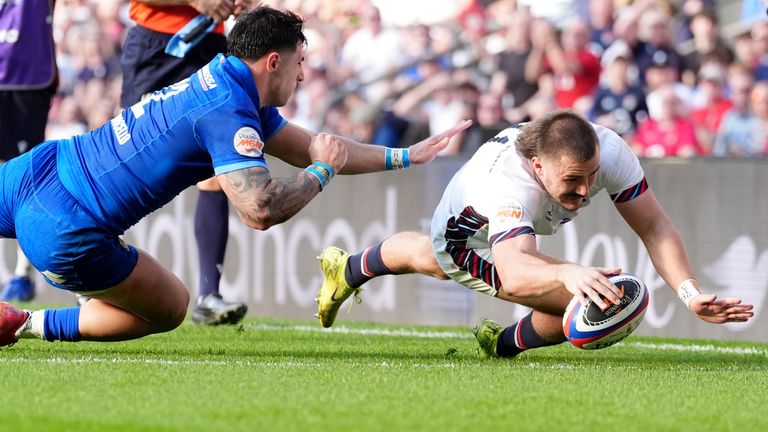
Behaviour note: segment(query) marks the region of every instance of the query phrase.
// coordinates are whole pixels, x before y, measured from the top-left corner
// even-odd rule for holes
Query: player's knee
[[[188,307],[190,297],[188,292],[185,288],[184,290],[179,290],[172,296],[167,297],[166,310],[162,317],[153,322],[153,326],[158,333],[172,330],[178,327],[185,319]]]
[[[439,270],[439,271],[432,274],[433,277],[440,280],[449,280],[450,278],[449,276],[442,271],[442,269]]]

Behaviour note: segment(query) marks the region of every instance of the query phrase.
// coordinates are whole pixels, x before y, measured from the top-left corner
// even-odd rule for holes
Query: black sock
[[[540,337],[536,332],[532,324],[532,317],[533,311],[516,323],[504,329],[497,341],[496,353],[501,357],[512,357],[528,349],[561,344],[565,340],[553,341],[548,341]]]
[[[349,258],[345,272],[345,277],[350,286],[355,288],[360,286],[369,280],[375,277],[394,273],[384,265],[381,255],[381,246],[383,242],[370,247],[358,254],[354,255]]]
[[[198,247],[200,274],[200,283],[198,295],[202,297],[211,294],[219,294],[219,286],[228,236],[228,201],[226,195],[220,191],[199,191],[194,222],[194,229]]]

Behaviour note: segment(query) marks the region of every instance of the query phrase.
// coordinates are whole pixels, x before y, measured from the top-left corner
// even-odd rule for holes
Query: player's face
[[[278,82],[275,94],[276,101],[275,106],[284,106],[296,90],[300,82],[304,81],[303,65],[305,50],[303,44],[298,44],[295,51],[282,56],[277,70]]]
[[[532,161],[534,168],[539,179],[550,196],[558,203],[569,211],[575,211],[580,208],[588,196],[590,188],[595,181],[599,167],[599,152],[591,159],[584,162],[579,161],[567,155],[548,157],[533,157]]]

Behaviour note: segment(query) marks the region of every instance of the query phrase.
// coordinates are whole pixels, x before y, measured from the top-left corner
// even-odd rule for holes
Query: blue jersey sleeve
[[[283,127],[287,122],[271,107],[266,107],[255,113],[242,108],[226,109],[230,107],[237,107],[237,104],[227,104],[206,114],[197,121],[196,128],[197,137],[211,157],[212,164],[216,175],[257,166],[267,168],[267,164],[264,158],[264,148],[266,140]]]
[[[259,110],[259,115],[265,135],[264,139],[267,141],[284,127],[288,122],[281,116],[276,108],[271,106],[267,106]]]

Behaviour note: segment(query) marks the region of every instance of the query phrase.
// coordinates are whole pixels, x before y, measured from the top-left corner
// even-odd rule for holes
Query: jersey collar
[[[219,61],[225,62],[236,82],[238,82],[252,100],[257,109],[261,108],[259,94],[252,74],[247,65],[240,59],[234,56],[228,56]],[[223,57],[223,53],[218,55]]]

